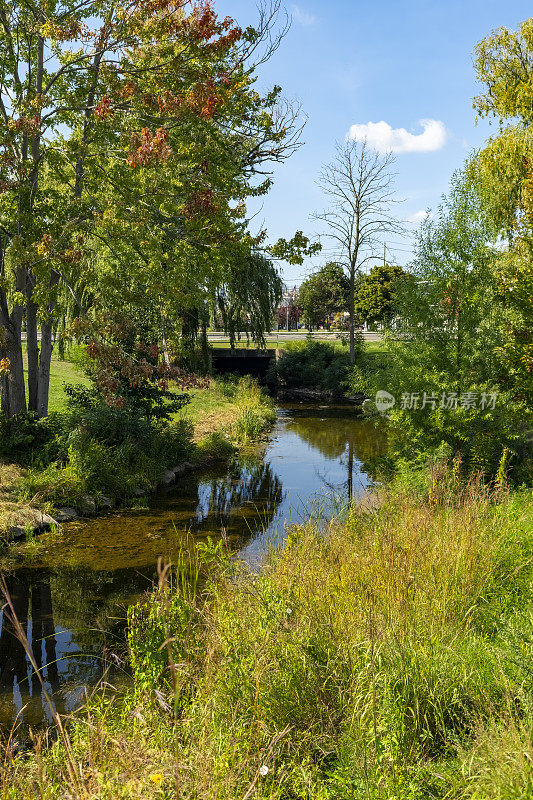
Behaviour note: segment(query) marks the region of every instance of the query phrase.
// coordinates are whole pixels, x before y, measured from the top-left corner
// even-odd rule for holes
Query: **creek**
[[[357,417],[353,407],[304,405],[281,405],[277,423],[266,447],[256,454],[237,457],[234,462],[190,474],[168,492],[153,497],[142,507],[63,525],[60,531],[44,534],[34,543],[11,548],[0,561],[18,618],[23,626],[47,688],[60,714],[73,712],[103,676],[115,686],[129,682],[125,661],[125,622],[128,605],[138,601],[153,584],[159,557],[172,562],[196,541],[225,537],[232,551],[256,567],[267,547],[282,541],[286,526],[311,518],[326,518],[363,495],[372,482],[367,464],[385,451],[384,434],[374,422]],[[14,635],[5,612],[0,613],[0,729],[9,730],[16,721],[19,734],[52,721],[37,676],[33,673],[22,645]]]

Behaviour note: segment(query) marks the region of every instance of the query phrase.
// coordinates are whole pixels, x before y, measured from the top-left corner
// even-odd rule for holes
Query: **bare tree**
[[[334,244],[336,261],[344,266],[349,278],[349,301],[350,357],[351,363],[355,363],[355,293],[356,277],[368,261],[377,257],[379,248],[387,234],[401,234],[403,230],[399,222],[392,216],[391,209],[395,202],[393,186],[395,175],[393,171],[394,159],[392,153],[380,154],[370,148],[366,141],[350,140],[337,147],[336,156],[332,163],[323,168],[318,183],[330,201],[329,209],[315,215],[315,219],[325,222],[328,228],[326,235]]]

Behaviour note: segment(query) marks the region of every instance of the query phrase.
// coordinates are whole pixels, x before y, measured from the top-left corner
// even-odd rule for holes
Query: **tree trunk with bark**
[[[21,324],[15,321],[2,329],[4,343],[0,348],[0,358],[7,359],[9,363],[7,370],[2,376],[0,383],[0,392],[1,412],[7,417],[26,412],[26,401],[22,349],[20,332]]]
[[[350,358],[350,364],[355,365],[355,268],[350,268],[349,289],[349,336]]]
[[[51,358],[53,350],[53,320],[50,318],[41,325],[41,348],[39,362],[38,396],[37,411],[40,418],[46,417],[48,413],[50,377],[51,367]]]
[[[27,302],[26,313],[27,337],[28,377],[28,409],[31,411],[37,411],[38,399],[39,371],[39,353],[38,338],[37,315],[37,306],[33,301],[30,294]]]

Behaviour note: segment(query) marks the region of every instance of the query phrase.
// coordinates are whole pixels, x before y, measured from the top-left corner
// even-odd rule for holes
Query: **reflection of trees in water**
[[[356,461],[360,463],[364,472],[371,473],[371,464],[386,452],[386,437],[382,428],[370,420],[337,416],[322,409],[317,409],[314,414],[307,409],[301,418],[296,415],[287,422],[286,428],[297,435],[310,446],[317,450],[328,459],[340,459],[346,456],[347,477],[346,486],[348,498],[352,498],[354,491],[354,465]],[[339,488],[331,486],[332,489]]]
[[[127,601],[150,587],[156,572],[155,565],[141,570],[125,569],[109,571],[96,571],[84,568],[65,568],[55,571],[23,569],[6,577],[16,613],[27,635],[40,671],[60,713],[67,712],[69,692],[97,682],[102,675],[105,653],[111,651],[123,656],[125,648],[124,632]],[[269,464],[250,462],[231,466],[224,476],[201,481],[192,493],[190,529],[198,534],[224,528],[233,535],[244,538],[250,533],[246,520],[246,509],[250,508],[251,526],[259,519],[266,524],[271,520],[282,495],[282,486]],[[23,645],[16,638],[7,615],[3,613],[0,618],[0,727],[10,727],[21,705],[30,704],[19,720],[34,725],[45,722],[46,716],[40,684],[27,659]]]
[[[49,576],[25,572],[7,576],[6,581],[15,612],[29,641],[35,660],[40,672],[51,691],[55,692],[59,686],[59,675],[57,659],[57,646],[54,623],[50,580]],[[41,687],[37,676],[33,671],[27,659],[23,643],[16,636],[10,616],[5,609],[1,612],[0,641],[0,694],[3,706],[7,703],[11,706],[3,716],[14,719],[18,710],[15,705],[15,692],[20,693],[23,703],[33,697],[40,697]]]
[[[66,569],[56,574],[39,570],[21,570],[5,577],[16,614],[26,634],[40,672],[59,712],[67,713],[69,694],[97,681],[103,673],[105,649],[124,652],[125,597],[141,592],[150,586],[153,575],[143,576],[131,570],[112,573],[100,573],[84,569]],[[28,660],[23,645],[16,637],[8,615],[4,611],[0,617],[0,727],[10,728],[21,706],[27,706],[16,720],[23,724],[40,725],[49,717],[41,692],[41,685]]]
[[[333,459],[340,458],[345,452],[350,443],[354,450],[355,456],[360,462],[368,462],[384,454],[386,445],[386,439],[384,431],[372,421],[357,418],[341,417],[330,415],[321,410],[316,410],[316,416],[312,416],[308,409],[303,417],[293,416],[286,424],[286,429],[295,433],[308,444],[322,453],[326,458]]]
[[[260,462],[250,462],[245,464],[237,462],[229,468],[225,476],[201,482],[198,486],[198,501],[196,507],[196,518],[191,520],[190,527],[195,533],[212,532],[213,528],[226,529],[236,535],[245,536],[250,534],[247,520],[246,507],[252,509],[252,514],[261,525],[268,526],[282,498],[282,485],[278,477],[273,473],[271,465]]]
[[[95,571],[84,568],[61,569],[52,575],[51,580],[56,625],[62,629],[75,631],[75,640],[81,651],[87,654],[94,653],[100,654],[104,646],[123,651],[127,600],[149,589],[156,574],[156,564],[144,570],[123,569],[111,571]],[[73,660],[72,670],[77,670]]]

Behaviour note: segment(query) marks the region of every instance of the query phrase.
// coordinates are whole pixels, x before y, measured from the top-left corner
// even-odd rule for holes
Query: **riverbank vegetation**
[[[251,379],[211,380],[182,399],[183,407],[170,415],[168,419],[156,419],[119,408],[111,408],[86,386],[79,384],[69,390],[71,395],[64,411],[51,413],[43,420],[32,414],[0,420],[0,455],[4,461],[0,470],[0,533],[7,537],[11,528],[33,523],[35,509],[53,512],[58,507],[83,508],[87,497],[94,499],[96,509],[104,502],[105,507],[122,504],[132,497],[153,492],[165,471],[187,462],[192,466],[203,466],[214,461],[231,458],[238,448],[258,442],[276,419],[273,402]]]
[[[370,506],[354,508],[322,529],[307,524],[290,529],[284,549],[271,554],[261,574],[252,576],[233,561],[220,545],[200,548],[193,562],[185,561],[177,571],[162,570],[155,594],[129,612],[128,642],[135,686],[124,695],[94,696],[72,722],[67,745],[61,739],[29,756],[9,753],[3,764],[3,798],[54,798],[61,790],[73,797],[123,798],[192,797],[215,798],[360,798],[422,800],[430,798],[528,800],[533,786],[531,736],[533,689],[531,670],[533,639],[532,597],[533,505],[530,493],[487,488],[481,481],[458,482],[457,473],[438,464],[430,472],[398,480]]]
[[[159,586],[127,611],[125,668],[132,680],[121,693],[105,682],[65,724],[52,712],[57,731],[34,734],[31,750],[17,752],[16,735],[8,737],[0,767],[0,791],[5,799],[201,798],[207,800],[529,800],[533,795],[533,496],[533,269],[533,239],[531,62],[533,21],[514,31],[498,30],[477,46],[476,71],[486,90],[474,102],[478,115],[498,118],[499,132],[455,174],[440,207],[421,224],[408,274],[389,268],[371,279],[385,284],[378,312],[388,324],[383,348],[366,349],[356,333],[356,281],[384,234],[399,232],[392,210],[391,156],[373,153],[367,142],[347,141],[321,179],[332,206],[318,217],[329,226],[348,280],[329,264],[327,292],[336,304],[333,277],[349,295],[348,345],[308,341],[289,346],[270,373],[278,387],[385,396],[388,454],[375,465],[380,487],[330,520],[293,525],[255,573],[226,550],[226,541],[193,543],[174,566],[159,565]],[[88,502],[110,505],[153,491],[165,470],[224,457],[261,439],[275,419],[273,404],[252,381],[213,381],[207,377],[207,322],[218,313],[233,345],[244,328],[261,348],[282,289],[276,259],[298,263],[318,250],[301,232],[270,246],[248,230],[246,200],[268,191],[265,164],[284,161],[299,145],[299,114],[279,100],[279,90],[258,94],[255,71],[281,44],[274,27],[279,3],[262,10],[257,28],[244,30],[206,5],[138,3],[128,19],[106,0],[75,10],[68,31],[58,10],[32,8],[16,19],[21,42],[39,31],[22,74],[43,76],[43,51],[62,78],[30,84],[23,97],[10,35],[1,41],[12,96],[1,172],[0,379],[0,526],[29,511]],[[48,414],[54,328],[60,340],[78,341],[87,385],[71,386],[65,406]],[[85,32],[86,19],[99,24],[97,60]],[[11,631],[28,645],[4,587]],[[22,355],[22,321],[27,329],[27,380]],[[353,498],[354,437],[347,452]],[[79,59],[62,45],[81,37]],[[38,680],[42,676],[28,647],[26,654]],[[31,151],[32,167],[19,160]]]

